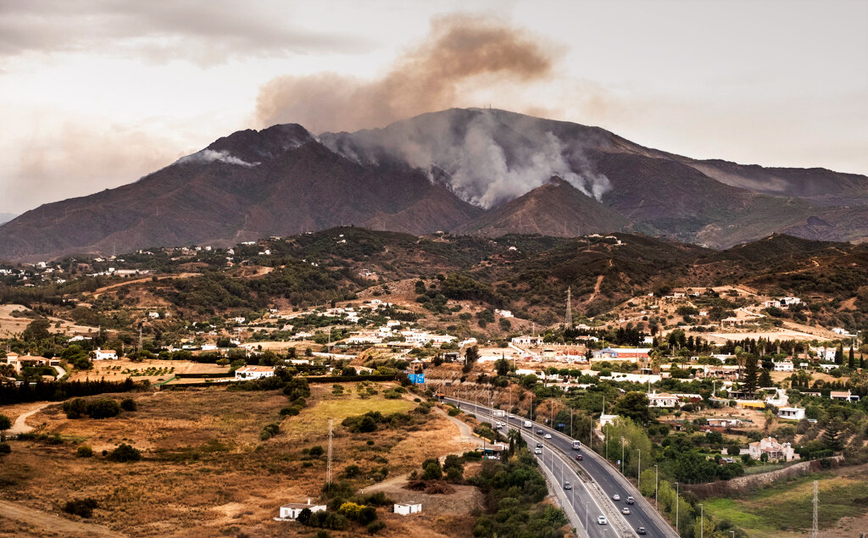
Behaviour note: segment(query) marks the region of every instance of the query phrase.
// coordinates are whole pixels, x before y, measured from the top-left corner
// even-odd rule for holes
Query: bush
[[[140,451],[129,445],[124,443],[123,443],[106,456],[108,460],[118,462],[129,462],[140,461],[142,458]]]
[[[8,443],[4,442],[0,442],[0,454],[7,454],[11,453],[11,447]]]
[[[70,514],[77,515],[83,518],[91,518],[94,509],[98,507],[98,503],[95,499],[88,497],[88,498],[73,500],[66,503],[63,509],[66,512]]]
[[[312,447],[309,451],[309,455],[312,457],[318,457],[323,455],[324,454],[324,450],[322,446],[318,445]]]
[[[260,434],[260,439],[265,441],[275,436],[279,433],[280,429],[279,423],[272,423],[263,427]]]
[[[75,398],[75,399],[67,401],[63,403],[63,410],[69,419],[79,419],[87,413],[87,401],[82,398]]]
[[[439,480],[442,476],[442,470],[439,463],[435,461],[428,461],[424,466],[424,472],[422,476],[422,480]]]
[[[371,522],[367,525],[366,529],[368,533],[373,535],[382,530],[386,527],[386,523],[380,520]]]
[[[76,453],[76,457],[83,458],[89,458],[93,456],[93,449],[86,445],[82,445],[77,448]]]
[[[94,419],[102,419],[117,416],[120,412],[120,405],[113,399],[105,398],[88,402],[87,407],[87,414]]]
[[[456,416],[462,412],[457,408],[455,408],[453,407],[448,410],[448,416],[452,417]]]
[[[121,401],[120,406],[124,411],[133,412],[137,410],[137,405],[136,401],[131,398],[126,398]]]

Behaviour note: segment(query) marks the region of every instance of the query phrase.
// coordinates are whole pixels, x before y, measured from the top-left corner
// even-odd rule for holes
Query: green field
[[[859,472],[844,476],[828,473],[804,476],[739,497],[729,498],[712,498],[704,501],[705,510],[718,522],[727,520],[744,530],[753,538],[779,538],[802,535],[812,528],[812,514],[813,480],[819,480],[819,529],[833,528],[842,517],[862,515],[868,510],[868,469],[864,468]]]

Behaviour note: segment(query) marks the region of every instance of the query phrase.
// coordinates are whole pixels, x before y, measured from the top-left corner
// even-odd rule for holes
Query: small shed
[[[284,520],[295,520],[305,508],[309,509],[312,513],[323,511],[327,509],[326,505],[313,505],[310,499],[308,499],[307,504],[301,503],[291,503],[280,507],[280,514],[279,519]]]
[[[394,513],[402,515],[408,515],[417,513],[421,513],[422,509],[422,503],[402,503],[400,504],[395,504],[393,509]]]

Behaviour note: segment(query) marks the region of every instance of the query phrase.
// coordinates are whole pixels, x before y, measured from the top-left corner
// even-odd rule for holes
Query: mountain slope
[[[593,233],[618,231],[627,228],[630,222],[620,214],[595,201],[565,181],[555,176],[550,182],[531,191],[484,214],[478,218],[456,229],[454,233],[479,234],[489,236],[500,236],[513,233],[571,237]]]

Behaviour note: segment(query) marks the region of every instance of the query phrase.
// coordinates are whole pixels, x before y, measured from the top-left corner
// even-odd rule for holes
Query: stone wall
[[[824,468],[820,460],[814,460],[797,463],[787,467],[766,473],[738,477],[727,481],[717,481],[712,483],[702,484],[684,485],[684,489],[701,498],[712,496],[724,496],[734,493],[741,493],[762,488],[780,480],[787,479],[815,472],[821,472]],[[832,466],[837,467],[843,459],[843,456],[836,456],[826,459],[832,461]]]

